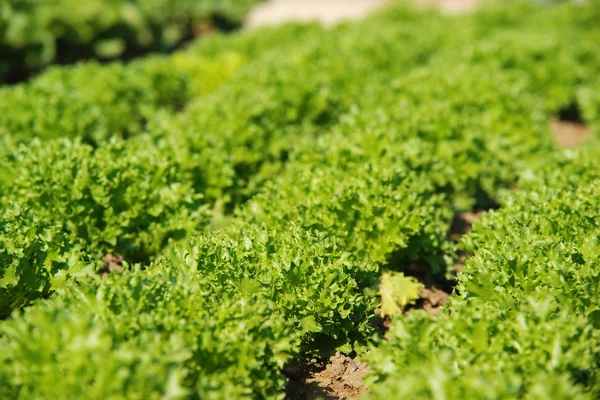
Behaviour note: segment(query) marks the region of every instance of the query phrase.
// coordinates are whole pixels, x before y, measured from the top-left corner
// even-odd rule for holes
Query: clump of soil
[[[573,102],[559,111],[556,117],[550,121],[550,127],[556,143],[560,146],[565,147],[578,147],[587,139],[592,136],[592,132],[585,124],[579,106],[577,102]]]
[[[368,391],[363,385],[363,378],[370,369],[367,363],[358,361],[340,353],[336,353],[330,358],[328,363],[305,363],[287,367],[286,372],[290,380],[286,391],[286,398],[291,400],[336,399],[358,399]]]
[[[123,270],[123,264],[124,258],[120,255],[106,254],[102,259],[104,264],[103,268],[99,272],[103,279],[107,279],[110,274],[115,272],[120,274]]]
[[[558,145],[562,147],[578,147],[588,138],[592,136],[592,131],[585,125],[583,123],[555,118],[550,121],[550,126],[555,140]]]
[[[451,294],[445,291],[434,286],[429,287],[421,289],[420,298],[417,302],[417,308],[420,308],[427,312],[429,315],[433,316],[441,313],[441,307],[445,306]]]

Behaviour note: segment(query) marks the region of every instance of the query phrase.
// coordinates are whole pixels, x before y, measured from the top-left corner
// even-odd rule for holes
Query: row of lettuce
[[[230,29],[241,24],[245,16],[259,0],[228,0],[224,1],[204,0],[135,0],[119,1],[89,0],[84,2],[73,0],[1,0],[0,5],[0,81],[17,81],[52,64],[63,64],[89,58],[113,59],[117,57],[130,57],[150,51],[170,51],[183,41],[212,28]]]
[[[14,277],[20,284],[11,281],[4,284],[3,315],[26,304],[30,299],[49,294],[51,277],[70,271],[71,255],[77,253],[90,256],[99,262],[105,253],[119,253],[132,262],[147,262],[172,239],[186,237],[199,228],[227,224],[226,217],[235,205],[244,201],[260,188],[261,183],[277,173],[293,148],[299,145],[293,138],[314,137],[327,128],[351,101],[340,92],[354,80],[367,74],[341,69],[343,62],[330,57],[329,65],[313,66],[323,58],[322,40],[327,33],[319,27],[284,28],[282,32],[310,31],[310,37],[303,50],[289,55],[277,49],[245,67],[225,85],[214,92],[187,102],[182,113],[174,113],[155,104],[150,119],[133,124],[140,132],[145,125],[146,132],[122,141],[116,128],[112,140],[82,138],[84,142],[65,139],[48,140],[62,131],[56,125],[65,124],[64,132],[82,133],[76,126],[61,118],[50,119],[44,132],[51,132],[48,137],[35,137],[37,132],[9,124],[23,120],[38,123],[37,113],[85,115],[96,103],[93,98],[82,107],[68,102],[44,109],[32,109],[13,102],[15,113],[6,112],[5,137],[8,150],[19,143],[30,143],[6,154],[2,176],[3,204],[6,209],[4,236],[6,276]],[[418,62],[422,50],[414,50],[411,58],[409,44],[395,39],[397,28],[388,33],[388,42],[405,48],[399,58],[408,64]],[[24,101],[35,101],[35,82],[20,87],[4,89],[6,96],[14,95],[14,89],[22,89]],[[121,127],[128,122],[127,117],[106,121],[104,112],[89,125]],[[365,28],[346,28],[348,34],[339,35],[332,47],[344,40],[350,53],[350,44]],[[365,73],[370,55],[357,53],[353,56]],[[416,38],[420,34],[413,28],[420,20],[408,14],[413,26],[401,29]],[[262,41],[263,36],[257,34],[239,42],[241,47],[252,48],[247,42]],[[38,235],[43,226],[56,231],[54,235]],[[362,38],[363,47],[377,48],[369,38]],[[322,78],[314,83],[308,77],[320,70]],[[90,87],[98,88],[103,82],[90,80]],[[282,29],[277,29],[272,35],[279,37]],[[117,89],[128,84],[116,82]],[[431,47],[436,38],[427,39]],[[128,120],[136,121],[134,112]],[[297,48],[293,42],[287,49]],[[303,73],[307,79],[297,80]]]
[[[554,158],[551,165],[527,172],[518,191],[506,197],[500,210],[486,214],[462,241],[462,247],[472,255],[459,277],[457,294],[452,297],[447,310],[434,320],[421,313],[411,313],[408,318],[398,318],[392,324],[387,341],[383,341],[368,356],[373,371],[369,378],[373,398],[403,398],[420,399],[465,397],[483,399],[514,398],[543,399],[595,399],[600,395],[600,328],[599,277],[600,223],[598,211],[600,149],[597,145],[582,151],[569,151]]]
[[[0,133],[5,148],[36,138],[43,140],[57,138],[81,138],[83,142],[94,145],[111,137],[127,138],[143,132],[148,119],[160,110],[171,112],[179,111],[193,98],[208,94],[215,90],[251,60],[258,57],[268,49],[275,49],[310,28],[299,26],[290,26],[277,29],[267,29],[243,34],[213,35],[196,43],[185,51],[179,51],[167,56],[151,56],[125,64],[118,62],[103,64],[89,62],[67,67],[53,67],[29,82],[0,89]]]
[[[270,40],[280,40],[274,49],[257,33],[198,46],[197,52],[144,63],[171,63],[179,56],[198,69],[206,62],[237,58],[238,65],[208,91],[193,92],[204,76],[176,70],[184,95],[166,107],[151,93],[148,112],[124,114],[108,122],[123,129],[93,129],[107,122],[104,112],[90,118],[90,131],[67,125],[69,139],[53,139],[62,127],[49,134],[5,127],[15,123],[32,124],[38,119],[21,106],[18,122],[8,116],[1,125],[12,139],[5,156],[2,197],[0,304],[4,315],[38,301],[0,324],[1,395],[11,398],[281,398],[286,379],[281,370],[293,358],[329,350],[362,351],[372,334],[378,281],[383,270],[398,269],[410,261],[426,262],[432,275],[450,275],[454,248],[446,236],[454,212],[501,202],[506,208],[479,225],[463,244],[474,255],[460,279],[460,295],[453,300],[453,311],[431,321],[417,315],[394,321],[394,339],[371,352],[373,394],[442,399],[462,393],[482,398],[580,394],[594,397],[597,304],[589,293],[593,280],[593,228],[593,156],[555,156],[547,119],[563,108],[578,107],[592,126],[599,121],[593,73],[600,65],[596,49],[598,8],[595,4],[541,9],[527,5],[485,10],[472,17],[447,18],[400,9],[327,32],[316,26],[283,28],[271,32]],[[559,180],[550,166],[540,173],[555,189],[541,189],[526,172],[551,156],[564,161],[565,175]],[[101,257],[106,253],[122,254],[130,263],[125,272],[100,279]],[[543,274],[548,250],[583,248],[556,256],[554,273]],[[59,85],[81,72],[76,68],[47,74]],[[36,81],[4,94],[28,99]],[[565,228],[583,218],[587,221],[571,243]],[[523,193],[508,196],[505,191],[522,175]],[[85,93],[85,85],[102,85],[102,78],[68,88]],[[86,66],[101,71],[117,67],[127,75],[131,66]],[[127,80],[116,80],[106,89],[118,93]],[[73,105],[58,98],[50,103],[68,109]],[[579,193],[574,187],[587,182],[592,189]],[[88,110],[100,101],[88,94]],[[548,247],[525,251],[538,241]],[[74,115],[86,115],[85,109],[72,108]],[[550,377],[557,386],[542,386]],[[498,229],[507,237],[498,242]]]

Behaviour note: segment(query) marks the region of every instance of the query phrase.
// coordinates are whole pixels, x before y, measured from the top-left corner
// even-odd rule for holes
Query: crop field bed
[[[599,399],[600,393],[600,3],[591,0],[582,4],[498,3],[461,15],[447,15],[394,3],[364,19],[327,27],[311,22],[207,35],[170,54],[152,54],[126,62],[89,61],[52,66],[60,57],[35,66],[35,75],[17,84],[0,86],[0,364],[0,399],[314,399],[318,398],[429,399]]]

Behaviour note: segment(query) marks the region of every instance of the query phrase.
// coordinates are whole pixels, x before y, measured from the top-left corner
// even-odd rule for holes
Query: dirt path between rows
[[[391,2],[390,0],[270,0],[256,7],[247,18],[246,27],[250,28],[268,25],[275,25],[292,21],[302,22],[313,21],[319,21],[325,25],[330,26],[345,20],[361,18]],[[443,12],[451,14],[468,11],[474,8],[481,0],[414,0],[417,5],[439,8]]]

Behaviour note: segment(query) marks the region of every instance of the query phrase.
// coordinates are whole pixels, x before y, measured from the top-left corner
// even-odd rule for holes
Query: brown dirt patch
[[[99,272],[103,279],[107,279],[110,274],[115,272],[120,274],[123,270],[123,263],[124,259],[123,256],[116,254],[106,254],[102,259],[104,264],[103,268]]]
[[[587,139],[592,136],[592,131],[582,123],[563,120],[557,118],[550,121],[550,127],[556,143],[560,146],[565,147],[578,147]]]
[[[464,263],[466,258],[466,256],[463,252],[459,253],[458,259],[455,262],[455,273],[458,274],[462,271],[464,267]]]
[[[417,303],[417,306],[425,311],[430,315],[433,316],[441,313],[441,308],[446,305],[451,294],[445,291],[434,286],[429,287],[421,289],[420,298]]]
[[[363,378],[370,369],[367,363],[358,361],[342,354],[337,353],[330,358],[328,363],[308,363],[298,364],[287,368],[286,373],[290,379],[286,392],[286,399],[292,400],[337,399],[358,399],[368,391],[363,385]]]

